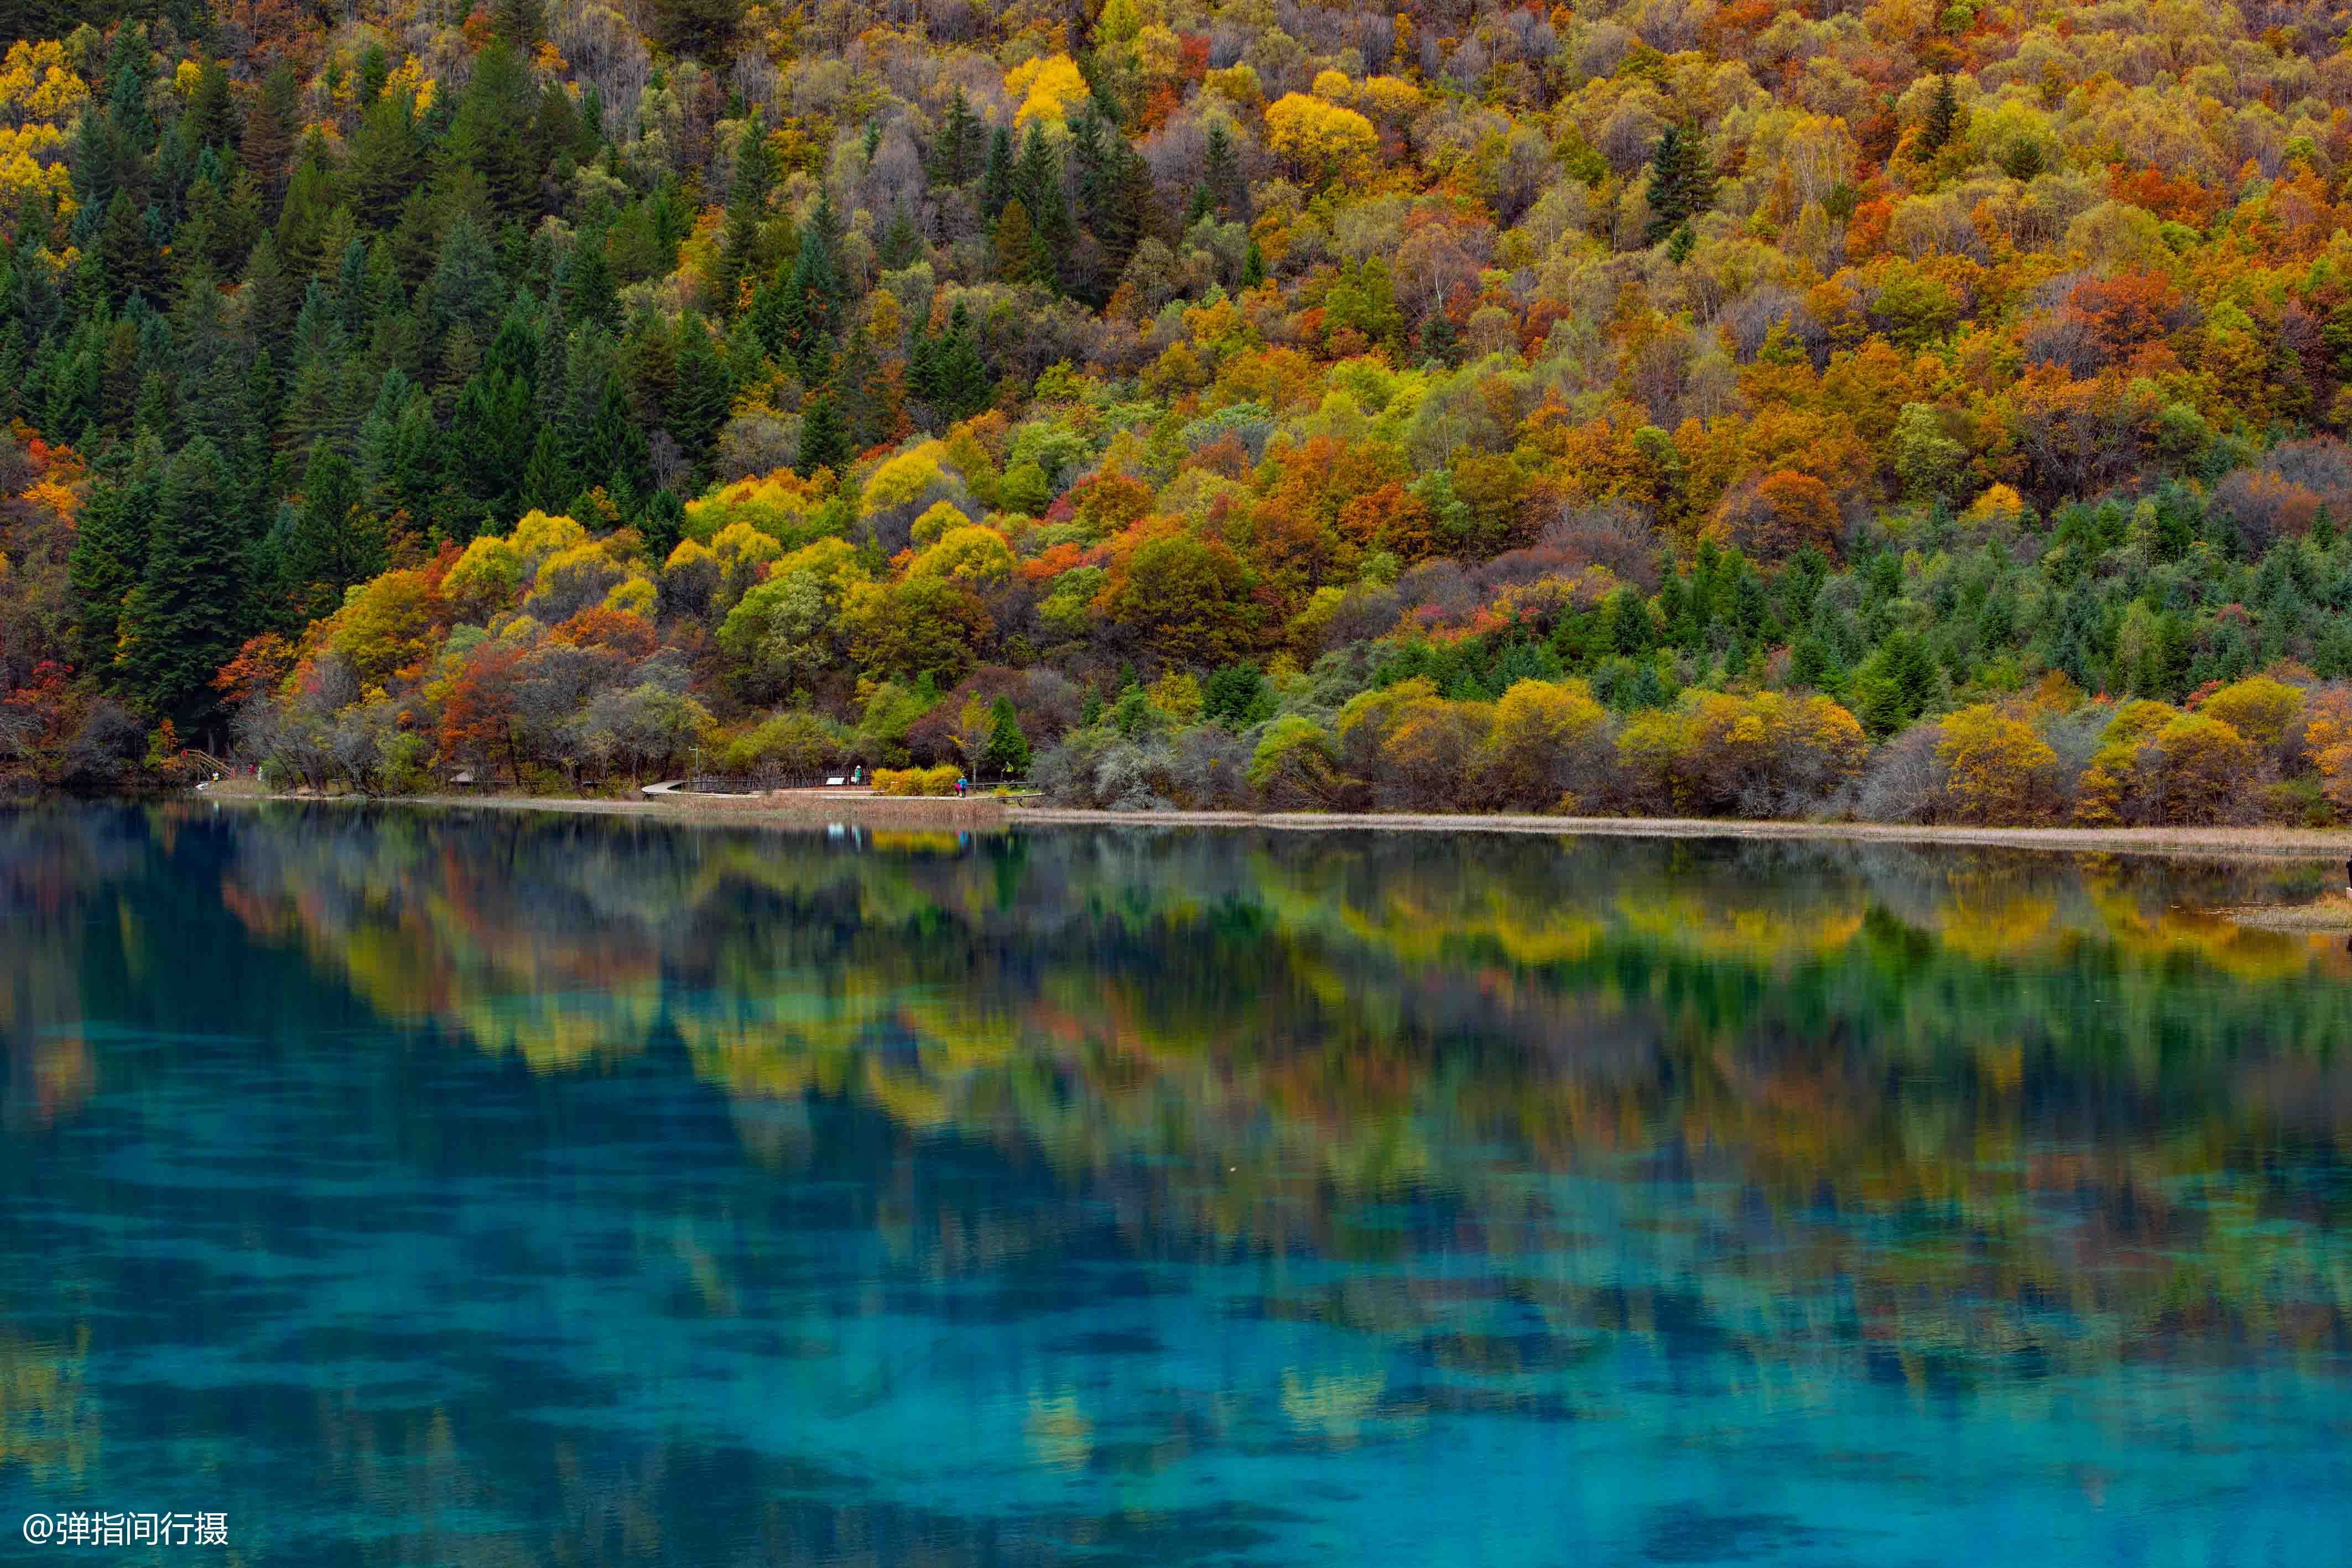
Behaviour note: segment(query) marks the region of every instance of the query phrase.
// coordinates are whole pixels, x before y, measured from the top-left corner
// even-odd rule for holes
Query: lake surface
[[[2330,886],[2326,865],[2237,869],[1869,845],[1070,829],[991,835],[771,834],[582,817],[204,804],[0,813],[0,1560],[318,1564],[2256,1564],[2318,1568],[2352,1552],[2352,960],[2334,940],[2242,931],[2197,910]],[[65,1511],[226,1512],[229,1548],[34,1549],[17,1521]]]

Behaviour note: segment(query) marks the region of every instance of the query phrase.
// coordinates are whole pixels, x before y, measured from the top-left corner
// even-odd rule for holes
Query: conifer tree
[[[1653,157],[1648,193],[1651,213],[1643,242],[1654,246],[1667,237],[1691,218],[1713,206],[1715,176],[1706,161],[1705,147],[1695,126],[1685,123],[1669,125],[1662,134]]]
[[[96,486],[79,521],[68,565],[69,583],[80,612],[75,646],[82,670],[108,685],[113,681],[124,601],[142,578],[165,460],[162,444],[150,434],[138,441],[128,467],[120,476]]]
[[[359,476],[351,464],[321,440],[311,444],[304,468],[301,494],[281,551],[286,588],[306,619],[328,612],[341,601],[343,589],[369,579],[384,569],[384,549],[380,521],[365,509]]]
[[[1927,114],[1918,136],[1918,145],[1929,157],[1938,152],[1950,142],[1957,129],[1958,105],[1950,74],[1947,72],[1938,74]]]
[[[1205,147],[1202,183],[1221,217],[1246,217],[1246,190],[1237,153],[1224,122],[1217,119],[1210,123]]]
[[[1031,764],[1031,748],[1010,698],[1000,695],[991,706],[991,733],[981,761],[1002,779],[1025,776]]]
[[[794,465],[795,470],[803,476],[813,476],[821,467],[839,472],[852,454],[835,401],[829,393],[821,392],[812,394],[803,406],[802,428]]]
[[[711,275],[712,295],[721,312],[732,312],[740,278],[752,274],[759,248],[760,231],[777,170],[761,118],[756,112],[748,119],[735,146],[735,161],[719,250]]]
[[[348,146],[341,182],[363,223],[373,229],[386,229],[397,221],[403,204],[415,190],[425,165],[425,146],[416,126],[413,94],[396,91],[380,96],[366,110]]]
[[[212,708],[211,678],[243,642],[246,542],[230,520],[234,510],[222,455],[210,441],[199,436],[173,456],[164,471],[140,582],[125,601],[121,662],[129,687],[152,711],[188,727]]]
[[[986,162],[981,181],[979,207],[982,222],[993,224],[1015,193],[1013,149],[1009,131],[1004,125],[997,125],[991,133]]]
[[[835,378],[835,398],[846,444],[853,452],[873,445],[885,435],[888,397],[883,380],[881,364],[867,333],[862,329],[848,334]]]
[[[883,269],[896,271],[909,266],[921,258],[923,252],[922,238],[902,200],[894,207],[893,214],[877,247],[877,259]]]
[[[560,266],[557,286],[566,323],[592,322],[610,328],[619,314],[618,288],[606,256],[604,232],[589,228],[581,233]]]
[[[655,562],[664,561],[684,537],[685,517],[683,502],[674,490],[663,488],[655,492],[646,506],[640,524],[648,554]]]
[[[521,478],[517,501],[519,509],[558,510],[579,487],[552,423],[541,423]]]
[[[989,378],[966,308],[960,302],[951,310],[947,330],[935,351],[934,400],[949,420],[961,420],[986,409],[992,394]]]
[[[982,127],[961,87],[957,88],[932,149],[929,168],[934,182],[947,185],[961,185],[973,177],[984,157]]]
[[[681,317],[677,329],[677,389],[671,402],[670,428],[689,462],[699,465],[706,459],[711,444],[729,414],[734,393],[733,379],[706,324],[689,311]]]
[[[201,149],[226,148],[235,135],[236,122],[229,75],[221,61],[208,58],[199,68],[195,86],[183,123],[192,145]]]
[[[998,277],[1006,282],[1019,284],[1034,278],[1037,258],[1035,236],[1025,204],[1017,196],[1009,201],[997,219],[993,238],[994,270]]]
[[[154,297],[162,276],[161,261],[146,222],[127,191],[118,189],[107,206],[97,253],[110,299],[119,305],[136,293]]]

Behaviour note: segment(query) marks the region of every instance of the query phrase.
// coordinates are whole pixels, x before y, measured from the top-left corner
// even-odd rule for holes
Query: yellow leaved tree
[[[1059,130],[1092,94],[1076,62],[1068,55],[1058,53],[1016,66],[1005,75],[1006,95],[1019,101],[1014,124],[1024,129],[1033,122],[1042,123],[1049,131]]]
[[[1318,183],[1352,176],[1367,167],[1378,147],[1378,136],[1370,120],[1352,109],[1318,98],[1289,92],[1266,110],[1267,146],[1288,160],[1303,178]]]

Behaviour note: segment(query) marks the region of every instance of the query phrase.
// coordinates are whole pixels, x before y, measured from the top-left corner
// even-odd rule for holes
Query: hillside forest
[[[27,0],[0,65],[0,769],[14,789],[154,785],[228,758],[278,784],[378,793],[437,789],[454,774],[539,792],[613,791],[689,768],[772,786],[844,767],[946,767],[1092,805],[1859,816],[1890,821],[2330,823],[2352,812],[2352,37],[2339,11],[2292,4],[1444,0]]]

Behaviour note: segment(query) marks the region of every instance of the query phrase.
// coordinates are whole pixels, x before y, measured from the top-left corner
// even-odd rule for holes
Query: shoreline
[[[1370,831],[1675,839],[1814,840],[2010,849],[2054,853],[2135,855],[2241,861],[2294,861],[2352,855],[2352,829],[2242,828],[2011,828],[1674,818],[1608,818],[1499,814],[1171,811],[1136,812],[1012,804],[994,797],[702,797],[654,795],[605,799],[502,795],[310,796],[198,789],[194,798],[221,801],[369,804],[639,817],[668,821],[708,821],[746,826],[809,827],[835,821],[957,829],[1082,826],[1256,829],[1288,831]]]

